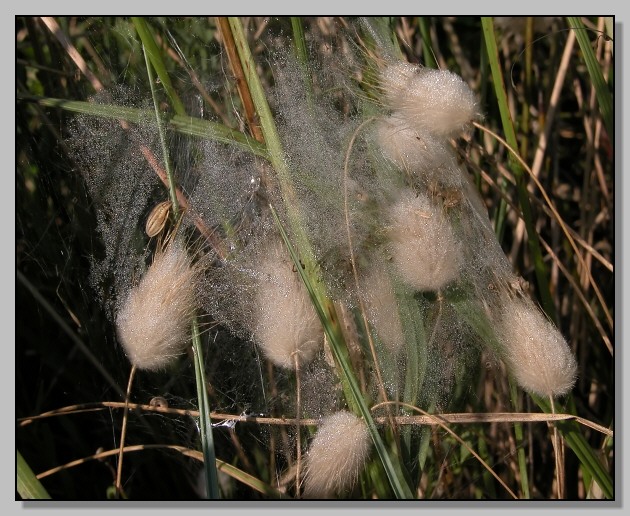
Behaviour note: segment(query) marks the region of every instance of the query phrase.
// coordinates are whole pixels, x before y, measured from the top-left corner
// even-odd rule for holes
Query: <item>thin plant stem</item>
[[[295,352],[294,357],[295,368],[296,388],[296,466],[296,498],[300,498],[300,484],[301,462],[301,431],[300,427],[301,409],[301,397],[300,374],[299,354]]]
[[[169,154],[163,129],[163,124],[161,115],[158,108],[159,104],[156,91],[154,85],[154,79],[152,67],[147,53],[143,44],[143,49],[147,73],[154,105],[156,119],[163,155],[163,160],[168,181],[168,188],[170,197],[172,204],[173,214],[177,220],[179,213],[179,204],[176,192],[176,186],[173,173],[170,164]]]
[[[134,364],[131,369],[128,382],[125,400],[125,408],[124,408],[119,448],[119,452],[115,485],[117,495],[122,494],[122,486],[121,481],[122,477],[123,455],[128,417],[130,396],[132,385],[136,370],[136,365]]]

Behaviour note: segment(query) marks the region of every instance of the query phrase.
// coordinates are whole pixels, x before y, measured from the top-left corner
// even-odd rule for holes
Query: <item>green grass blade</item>
[[[418,21],[419,29],[421,34],[422,42],[422,49],[424,61],[424,66],[435,69],[439,68],[438,67],[432,48],[430,33],[429,21],[427,17],[421,17],[418,17]]]
[[[268,154],[262,144],[238,131],[233,130],[223,124],[188,116],[175,115],[165,122],[165,127],[181,134],[203,138],[234,146],[243,151],[248,152],[268,160]],[[138,124],[147,120],[152,114],[149,110],[106,104],[99,104],[92,102],[25,96],[18,95],[19,100],[35,102],[41,106],[59,108],[70,112],[90,115],[103,118],[122,120],[131,123]]]
[[[534,267],[542,305],[543,309],[553,321],[557,321],[557,315],[549,287],[547,268],[544,262],[537,232],[533,221],[524,172],[517,160],[510,154],[510,163],[516,180],[519,203],[526,228],[529,248]],[[496,96],[500,112],[503,128],[507,142],[515,151],[519,148],[509,108],[503,75],[501,69],[492,18],[482,17],[482,28]],[[504,220],[504,215],[499,214],[498,220]],[[497,231],[498,235],[503,231],[500,226]]]
[[[216,459],[217,469],[249,487],[271,499],[292,499],[291,497],[257,478],[219,459]]]
[[[293,38],[296,54],[302,73],[302,77],[308,106],[312,111],[313,105],[313,87],[311,77],[308,70],[308,54],[301,17],[291,17],[291,21],[293,33]]]
[[[581,49],[584,61],[595,89],[601,115],[605,125],[606,129],[612,140],[614,135],[613,105],[611,93],[601,71],[601,66],[596,57],[587,34],[587,31],[582,21],[579,17],[567,17],[567,24],[574,30],[576,38]]]
[[[209,499],[220,499],[220,494],[219,489],[212,426],[210,418],[210,409],[207,394],[203,354],[198,324],[194,317],[192,327],[192,337],[194,358],[195,374],[198,397],[199,410],[200,414],[199,419],[203,453],[206,485],[207,492]]]
[[[295,191],[291,175],[283,148],[271,110],[267,101],[264,89],[256,72],[256,64],[251,53],[240,19],[236,18],[228,18],[233,37],[241,62],[254,105],[258,114],[270,161],[274,169],[280,188],[292,232],[300,251],[302,259],[308,270],[315,270],[316,261],[308,239],[304,230],[303,216],[300,211],[298,197]]]
[[[171,102],[175,113],[182,116],[186,115],[186,111],[173,86],[167,71],[159,49],[156,44],[154,39],[144,18],[132,17],[133,23],[152,64]]]
[[[526,499],[530,499],[529,481],[527,467],[527,461],[525,455],[525,443],[523,431],[523,425],[520,423],[514,423],[514,432],[517,449],[517,459],[519,470],[519,474],[522,494],[521,498]],[[521,407],[516,404],[520,399],[518,395],[517,387],[514,382],[510,382],[510,390],[513,408],[516,412],[520,412]]]
[[[39,480],[35,475],[26,461],[17,449],[17,491],[21,498],[25,500],[30,499],[52,499]]]
[[[336,361],[340,367],[346,384],[350,390],[351,398],[356,411],[365,421],[380,459],[396,498],[401,499],[410,499],[414,497],[410,488],[405,479],[401,464],[397,457],[390,455],[379,433],[355,376],[349,359],[345,351],[346,347],[341,327],[334,313],[333,303],[326,299],[323,304],[315,289],[309,276],[300,265],[300,260],[292,246],[280,220],[272,206],[271,208],[276,224],[287,247],[294,263],[307,289],[327,335]]]
[[[345,353],[345,345],[340,325],[335,315],[334,306],[326,296],[323,283],[312,276],[316,270],[316,261],[302,222],[298,199],[294,189],[284,152],[264,90],[256,72],[256,67],[241,22],[238,18],[228,18],[245,75],[259,118],[271,161],[277,175],[290,224],[301,254],[299,259],[292,247],[276,213],[272,208],[279,229],[304,282],[330,341],[333,352],[343,372],[344,380],[352,395],[348,402],[353,401],[357,409],[366,422],[378,453],[397,498],[413,498],[412,492],[404,479],[401,465],[390,456],[380,436],[364,399]],[[300,264],[300,257],[305,265],[304,269]]]
[[[179,205],[176,193],[176,187],[174,177],[170,163],[170,159],[163,127],[163,121],[159,109],[159,103],[154,85],[154,80],[152,68],[145,46],[143,44],[143,51],[145,59],[145,63],[151,91],[153,101],[159,136],[163,154],[163,160],[165,167],[168,180],[170,200],[171,200],[173,211],[176,219],[179,213]]]

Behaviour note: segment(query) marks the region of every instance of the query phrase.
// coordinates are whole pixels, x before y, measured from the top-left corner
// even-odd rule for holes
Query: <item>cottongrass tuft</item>
[[[254,303],[256,318],[254,333],[257,341],[267,358],[280,367],[287,369],[296,369],[295,359],[301,365],[309,362],[323,345],[323,329],[309,296],[282,243],[278,241],[271,244],[256,266],[256,274],[258,282]]]
[[[456,238],[448,221],[441,210],[436,207],[426,195],[407,190],[401,192],[396,202],[390,207],[388,215],[390,244],[389,249],[393,263],[399,273],[402,280],[408,285],[420,291],[437,291],[458,278],[463,260],[462,245]]]
[[[570,391],[575,383],[577,371],[577,363],[566,341],[558,330],[534,304],[518,298],[507,298],[504,302],[497,334],[502,345],[506,364],[520,386],[527,391],[545,397],[554,397],[563,395]]]
[[[319,499],[330,498],[336,495],[342,496],[350,491],[367,462],[371,448],[371,440],[368,429],[364,421],[348,411],[340,411],[324,418],[311,444],[305,461],[304,498]]]
[[[387,107],[404,115],[406,119],[418,129],[445,137],[457,137],[473,119],[480,117],[478,107],[473,92],[460,76],[447,70],[437,70],[398,62],[386,67],[381,74],[381,83]]]
[[[131,363],[139,369],[156,371],[165,368],[171,361],[184,352],[190,339],[190,328],[196,305],[195,290],[199,272],[197,267],[193,266],[185,248],[179,243],[172,242],[165,248],[156,252],[153,262],[137,285],[130,290],[117,315],[116,324],[118,336]]]

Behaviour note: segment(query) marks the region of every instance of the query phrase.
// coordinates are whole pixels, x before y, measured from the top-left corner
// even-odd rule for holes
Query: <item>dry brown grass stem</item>
[[[473,125],[479,129],[489,134],[495,138],[511,152],[527,172],[538,188],[545,200],[553,215],[566,237],[582,267],[587,271],[590,284],[597,297],[611,331],[614,327],[613,320],[602,294],[585,262],[584,258],[578,249],[574,239],[568,230],[566,225],[548,195],[540,181],[534,176],[531,169],[520,156],[520,154],[511,147],[505,140],[493,131],[474,121]]]
[[[400,425],[436,425],[435,417],[439,416],[442,421],[453,424],[482,423],[529,423],[559,421],[575,421],[580,424],[610,437],[614,436],[613,430],[581,417],[570,414],[493,412],[489,413],[454,413],[430,414],[419,416],[395,416],[395,421]],[[94,402],[84,404],[72,405],[37,415],[18,419],[20,427],[26,426],[38,420],[53,417],[112,409],[124,409],[125,402]],[[293,426],[297,425],[297,419],[284,417],[280,418],[232,414],[212,412],[209,418],[221,422],[237,422],[286,426]],[[193,410],[154,406],[144,404],[128,403],[130,411],[150,412],[178,416],[189,416],[193,418],[199,418],[199,411]],[[304,426],[319,426],[320,419],[300,419],[300,424]],[[375,423],[384,424],[388,422],[388,417],[374,417]],[[386,402],[391,405],[397,402]],[[380,403],[371,410],[378,408]]]
[[[230,26],[229,21],[226,17],[216,17],[216,22],[219,27],[223,45],[226,51],[230,65],[236,81],[236,86],[240,97],[251,134],[259,143],[264,143],[264,137],[258,119],[250,91],[245,76],[240,58],[235,44]]]
[[[602,255],[585,240],[573,229],[569,226],[565,226],[576,242],[605,267],[609,272],[614,273],[614,265]],[[488,173],[477,167],[483,176],[483,179],[489,184],[494,187],[498,194],[502,196],[505,201],[509,203],[511,207],[515,210],[519,217],[521,218],[520,209],[517,209],[505,192],[504,192],[497,186],[495,181],[490,177]],[[499,163],[497,169],[503,177],[515,186],[515,180],[513,175],[506,167]],[[552,217],[553,213],[546,204],[536,197],[529,198],[549,216]]]
[[[120,440],[119,449],[118,461],[115,484],[116,492],[119,497],[122,492],[122,485],[121,481],[122,477],[123,453],[125,441],[129,407],[129,402],[133,380],[136,370],[136,366],[133,365],[130,372],[126,394],[124,408]]]
[[[92,73],[87,64],[83,58],[57,23],[55,19],[51,17],[42,17],[40,18],[53,35],[59,42],[73,62],[90,83],[96,92],[101,91],[104,87],[100,80]]]

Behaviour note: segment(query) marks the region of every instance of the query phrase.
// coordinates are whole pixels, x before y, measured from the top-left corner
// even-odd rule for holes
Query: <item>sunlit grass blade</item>
[[[601,70],[601,66],[595,55],[585,27],[582,21],[579,17],[567,17],[568,24],[574,31],[585,63],[594,87],[598,101],[599,109],[607,131],[611,138],[614,136],[613,104],[611,92],[604,78]]]
[[[25,500],[30,499],[35,499],[39,500],[44,499],[52,499],[41,483],[37,478],[26,461],[17,449],[17,462],[16,466],[17,482],[17,491],[21,498]]]

